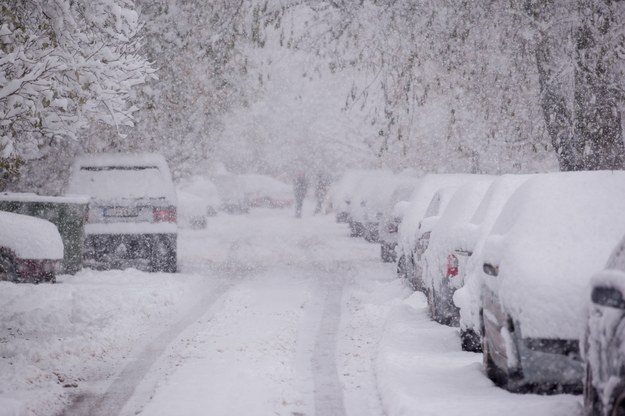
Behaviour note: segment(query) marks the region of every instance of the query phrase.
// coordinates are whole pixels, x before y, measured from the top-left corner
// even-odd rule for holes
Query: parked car
[[[99,269],[135,267],[145,270],[175,272],[177,267],[177,203],[176,194],[168,166],[163,156],[156,154],[93,154],[78,157],[72,168],[66,193],[90,195],[89,213],[85,230],[85,265]]]
[[[408,199],[418,184],[419,178],[409,176],[401,179],[394,189],[392,194],[379,214],[380,218],[378,225],[378,238],[381,245],[381,258],[383,262],[392,263],[397,262],[397,256],[396,252],[398,227],[408,205]]]
[[[245,192],[245,187],[243,182],[238,175],[227,173],[215,175],[211,178],[217,188],[221,202],[220,210],[230,214],[247,214],[250,210],[250,203]]]
[[[7,281],[19,283],[26,283],[55,282],[57,272],[61,269],[64,252],[62,239],[55,225],[46,220],[24,215],[0,211],[0,263],[0,281]]]
[[[586,328],[583,345],[583,355],[585,360],[584,405],[587,415],[595,416],[616,415],[625,414],[625,240],[624,237],[614,250],[607,263],[604,270],[596,274],[592,279]]]
[[[349,223],[349,210],[353,193],[357,184],[361,177],[371,171],[365,170],[347,170],[339,180],[331,186],[329,193],[333,209],[334,209],[336,217],[336,221],[340,223]]]
[[[403,188],[408,187],[415,182],[415,179],[408,176],[388,174],[382,175],[371,182],[365,200],[366,203],[362,211],[363,216],[362,218],[364,234],[363,235],[366,241],[374,243],[380,242],[380,223],[383,219],[386,211],[390,210],[392,206],[390,201],[393,197],[394,191],[399,187]]]
[[[492,380],[512,391],[535,390],[549,393],[563,391],[582,392],[583,366],[579,349],[579,339],[585,328],[585,308],[590,275],[602,267],[625,229],[625,171],[608,171],[559,173],[542,175],[529,179],[514,192],[499,215],[483,248],[483,272],[481,326],[485,372]]]
[[[455,186],[440,188],[432,198],[423,218],[420,223],[416,235],[416,244],[412,251],[413,266],[412,273],[408,278],[409,282],[415,290],[423,292],[427,296],[429,295],[423,281],[423,273],[425,266],[425,253],[428,248],[432,231],[447,208],[454,195],[459,188]]]
[[[459,228],[467,223],[475,212],[487,191],[494,178],[489,176],[480,176],[458,188],[449,202],[447,207],[441,214],[432,229],[427,248],[423,254],[423,283],[424,291],[427,295],[429,309],[432,319],[446,325],[459,326],[459,311],[453,302],[453,293],[464,284],[462,280],[468,256],[467,248],[462,244],[461,236],[458,232]]]
[[[293,206],[294,202],[294,193],[293,186],[266,175],[258,174],[243,174],[238,176],[243,187],[243,191],[250,207],[279,208],[284,208]]]
[[[461,345],[463,350],[475,352],[482,352],[482,344],[479,313],[481,305],[482,264],[482,249],[484,241],[490,232],[498,215],[509,198],[516,189],[532,175],[502,175],[492,183],[469,222],[458,227],[452,235],[453,243],[458,261],[458,268],[457,275],[454,279],[460,287],[456,289],[453,295],[453,302],[460,312],[459,320]]]
[[[350,235],[353,237],[366,237],[369,231],[366,227],[369,220],[370,212],[368,205],[374,205],[373,199],[376,199],[376,193],[383,192],[389,185],[393,178],[392,172],[384,170],[372,170],[360,175],[358,180],[354,183],[354,188],[351,194],[351,200],[349,206],[349,210],[348,223],[350,227]]]
[[[194,175],[180,181],[176,186],[178,205],[178,225],[185,228],[200,229],[206,228],[207,222],[207,217],[216,216],[222,203],[215,184],[206,177],[199,175]]]
[[[397,251],[397,269],[399,277],[414,281],[416,281],[415,274],[415,261],[414,254],[416,247],[420,223],[423,218],[432,198],[437,191],[442,188],[452,186],[458,186],[468,181],[474,175],[464,174],[428,174],[421,178],[410,197],[407,206],[403,207],[403,214],[402,219],[398,227],[396,253]]]

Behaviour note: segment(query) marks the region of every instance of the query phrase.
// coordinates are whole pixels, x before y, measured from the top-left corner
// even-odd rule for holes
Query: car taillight
[[[155,207],[153,210],[153,216],[154,222],[176,222],[176,208],[172,206],[168,207]]]
[[[387,232],[390,233],[397,233],[398,231],[398,224],[393,222],[387,224]]]
[[[458,259],[454,254],[450,254],[447,258],[447,276],[449,277],[453,277],[458,275]]]

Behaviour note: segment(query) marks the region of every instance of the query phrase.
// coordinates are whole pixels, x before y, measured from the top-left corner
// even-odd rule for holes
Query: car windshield
[[[112,200],[122,198],[131,198],[164,197],[164,180],[158,167],[154,166],[82,166],[72,179],[69,188],[70,193],[81,194],[87,194],[98,200]]]

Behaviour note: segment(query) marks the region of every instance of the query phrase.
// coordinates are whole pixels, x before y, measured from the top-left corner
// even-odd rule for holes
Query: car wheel
[[[406,259],[405,255],[401,255],[397,262],[397,274],[400,279],[406,279],[407,277],[406,263]]]
[[[17,273],[16,266],[13,259],[10,255],[0,252],[0,281],[9,281],[16,282],[18,279]]]
[[[484,334],[482,340],[483,362],[483,367],[485,371],[487,377],[494,382],[497,386],[501,387],[505,387],[507,383],[507,378],[505,372],[498,368],[492,359],[489,349],[488,344],[487,334]]]
[[[391,263],[395,261],[395,255],[393,247],[385,243],[381,243],[381,258],[384,263]]]
[[[156,236],[153,245],[150,266],[151,271],[158,272],[175,273],[177,270],[177,254],[175,242],[175,238],[173,241],[165,237]]]
[[[593,384],[592,373],[592,369],[589,363],[586,361],[585,368],[585,375],[583,388],[584,402],[584,406],[587,415],[592,416],[603,416],[604,414],[602,401],[600,399],[597,391]]]
[[[480,337],[475,330],[471,329],[461,329],[460,332],[461,346],[463,351],[474,352],[478,353],[482,352],[482,348],[481,341]]]

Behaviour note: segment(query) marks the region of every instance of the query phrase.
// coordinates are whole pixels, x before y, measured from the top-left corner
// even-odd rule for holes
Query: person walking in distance
[[[295,207],[295,216],[301,219],[302,213],[303,202],[307,193],[308,187],[308,178],[304,172],[298,172],[295,178],[294,185]]]

